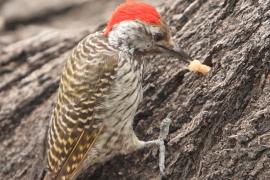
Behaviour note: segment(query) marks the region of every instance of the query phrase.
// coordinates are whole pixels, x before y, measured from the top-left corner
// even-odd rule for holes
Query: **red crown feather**
[[[128,1],[124,3],[120,5],[119,5],[113,13],[107,25],[104,34],[106,37],[112,29],[114,25],[119,23],[123,21],[132,20],[137,20],[137,19],[143,22],[150,24],[159,25],[160,23],[160,15],[154,7],[148,4],[142,2],[132,1]]]

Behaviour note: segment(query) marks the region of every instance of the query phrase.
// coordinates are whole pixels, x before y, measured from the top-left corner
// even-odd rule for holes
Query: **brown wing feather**
[[[51,120],[48,139],[48,168],[54,179],[70,179],[79,168],[89,150],[90,150],[101,131],[103,126],[102,120],[95,118],[95,108],[102,102],[104,97],[109,90],[112,81],[116,72],[117,64],[117,55],[108,50],[95,56],[95,59],[91,59],[91,54],[87,48],[88,57],[84,57],[86,49],[83,45],[87,43],[83,40],[73,52],[64,69],[60,84],[57,103]]]
[[[72,179],[70,178],[74,176],[75,170],[79,168],[87,153],[91,148],[95,142],[95,141],[99,134],[102,130],[100,127],[99,132],[98,132],[94,134],[88,135],[84,130],[81,134],[81,135],[76,143],[73,148],[71,152],[64,163],[56,177],[56,179],[65,176],[67,176],[68,179]]]

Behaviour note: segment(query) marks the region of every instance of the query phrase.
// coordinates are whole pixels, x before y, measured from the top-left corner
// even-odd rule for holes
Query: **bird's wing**
[[[56,105],[51,119],[48,140],[48,145],[47,158],[49,171],[51,172],[53,179],[70,179],[79,168],[89,150],[93,145],[95,141],[101,132],[103,127],[103,120],[94,116],[104,110],[101,105],[105,95],[109,90],[112,82],[116,73],[118,58],[117,54],[100,53],[94,56],[88,55],[84,56],[87,49],[79,44],[78,47],[74,50],[65,67],[61,78]]]

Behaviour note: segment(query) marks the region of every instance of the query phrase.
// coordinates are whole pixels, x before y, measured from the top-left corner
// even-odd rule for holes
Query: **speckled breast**
[[[93,147],[90,151],[88,156],[92,163],[101,162],[106,160],[117,154],[123,153],[127,153],[133,149],[134,143],[137,140],[133,130],[132,129],[133,120],[138,107],[139,103],[142,99],[142,79],[143,65],[138,63],[138,61],[133,59],[129,56],[120,54],[117,73],[114,81],[110,90],[104,101],[101,105],[106,110],[104,114],[98,116],[98,118],[104,119],[104,130],[97,139]]]

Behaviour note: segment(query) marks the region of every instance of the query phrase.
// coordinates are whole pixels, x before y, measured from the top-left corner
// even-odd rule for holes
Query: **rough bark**
[[[160,9],[162,13],[172,28],[176,42],[191,54],[195,58],[213,67],[211,71],[207,76],[189,72],[185,69],[185,65],[179,60],[161,56],[145,58],[149,63],[144,82],[145,89],[143,101],[134,122],[134,128],[140,139],[149,140],[159,136],[159,124],[168,113],[172,113],[172,123],[167,141],[166,164],[166,172],[167,178],[172,180],[203,179],[270,179],[270,0],[172,0],[163,4]],[[58,85],[60,73],[69,53],[76,43],[90,32],[88,27],[81,30],[69,30],[49,29],[40,34],[31,33],[24,36],[24,40],[16,42],[20,37],[14,37],[16,32],[25,31],[17,25],[24,24],[51,22],[62,13],[66,13],[66,7],[75,8],[80,5],[71,1],[64,6],[45,9],[44,11],[32,11],[41,17],[33,20],[31,16],[24,16],[24,20],[16,20],[3,16],[3,30],[0,35],[0,100],[0,179],[28,179],[36,162],[41,162],[43,142]],[[103,165],[98,165],[90,170],[82,179],[135,179],[146,180],[159,178],[158,159],[158,152],[156,148],[142,150],[129,155],[118,156]],[[3,10],[7,1],[2,1],[0,6]],[[49,17],[45,14],[49,11]]]

